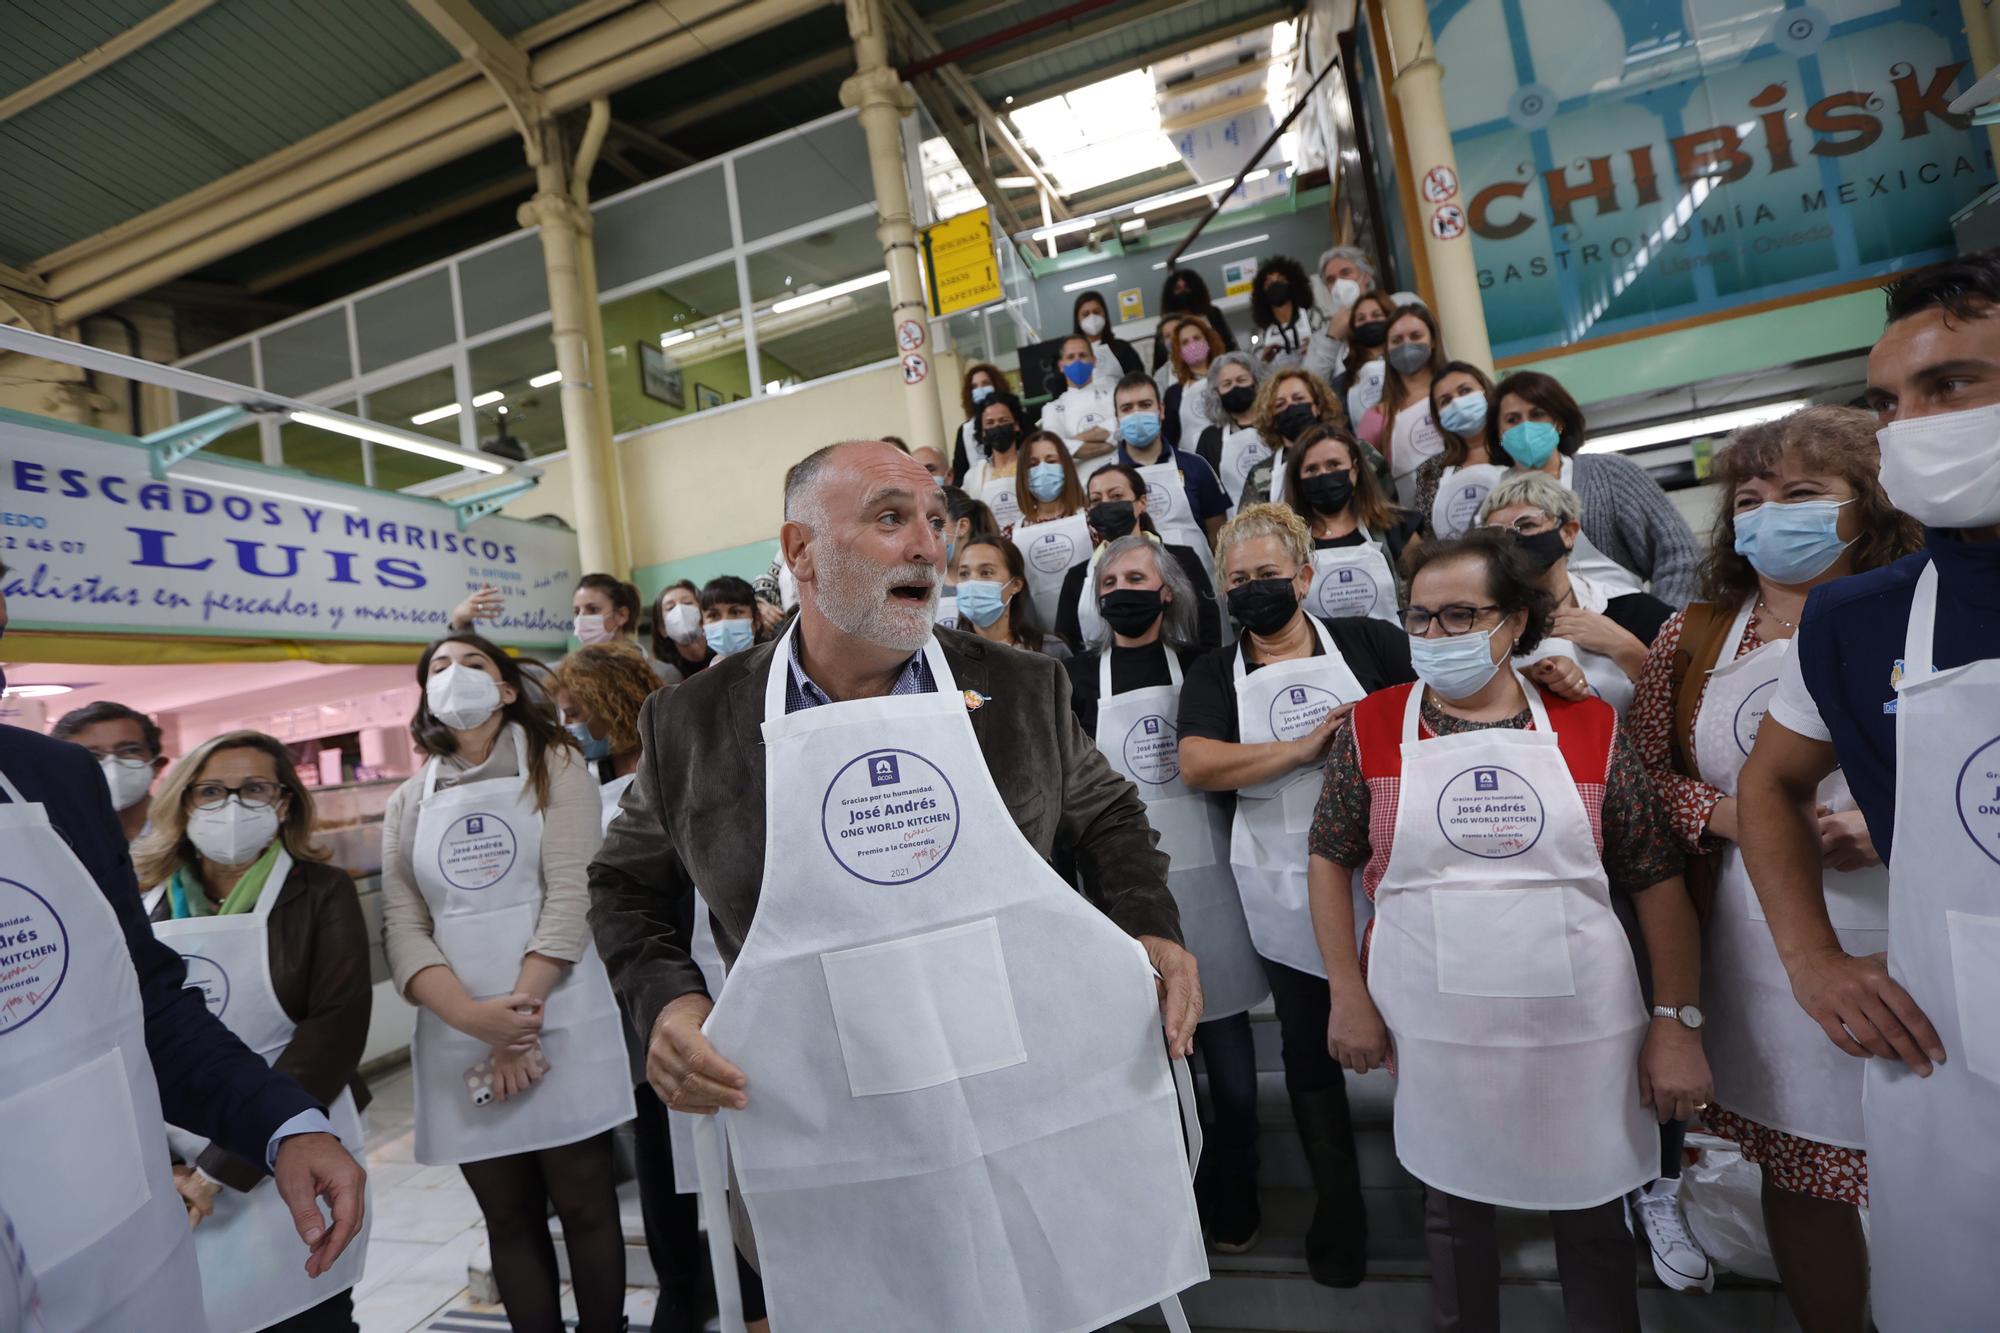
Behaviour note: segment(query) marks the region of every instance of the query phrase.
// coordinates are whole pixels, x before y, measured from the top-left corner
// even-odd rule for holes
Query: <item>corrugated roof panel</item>
[[[473,0],[475,6],[500,32],[511,37],[575,6],[580,0]]]
[[[0,98],[9,95],[83,56],[163,8],[169,0],[64,0],[63,4],[32,0],[5,0],[0,5],[0,32],[6,35],[0,46]]]
[[[1154,13],[1101,35],[1074,42],[973,77],[977,88],[998,106],[1007,96],[1096,74],[1106,78],[1129,69],[1157,49],[1259,15],[1285,9],[1284,0],[1183,0],[1167,6],[1150,6]],[[995,50],[993,58],[1004,59],[1009,47]]]

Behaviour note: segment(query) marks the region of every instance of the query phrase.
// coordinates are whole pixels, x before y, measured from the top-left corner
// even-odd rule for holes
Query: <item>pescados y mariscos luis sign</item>
[[[480,632],[513,647],[560,650],[567,640],[579,555],[575,534],[543,525],[489,516],[460,533],[453,509],[437,502],[323,482],[306,476],[196,455],[157,481],[149,473],[149,452],[138,444],[0,413],[0,554],[11,629],[424,643],[444,633],[451,607],[483,582],[502,589],[508,609],[497,622],[481,622]]]
[[[1973,78],[1955,5],[1872,0],[1780,7],[1763,0],[1718,0],[1689,17],[1687,7],[1636,0],[1593,0],[1599,16],[1517,0],[1444,0],[1431,6],[1463,192],[1456,200],[1475,255],[1496,355],[1532,351],[1912,267],[1952,253],[1951,214],[1994,181],[1987,138],[1947,109]]]

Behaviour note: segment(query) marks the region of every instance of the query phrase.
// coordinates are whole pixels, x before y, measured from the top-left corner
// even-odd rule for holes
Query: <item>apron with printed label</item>
[[[1214,578],[1214,563],[1208,535],[1195,519],[1182,474],[1170,456],[1165,461],[1137,469],[1147,488],[1145,495],[1147,514],[1153,521],[1163,544],[1189,546],[1195,551],[1210,579]]]
[[[1017,496],[1015,477],[1012,467],[996,474],[983,462],[980,467],[986,471],[977,495],[988,506],[1000,531],[1006,535],[1020,522],[1021,512]]]
[[[1179,774],[1177,716],[1183,674],[1175,651],[1164,649],[1172,683],[1113,694],[1110,648],[1100,653],[1096,744],[1115,770],[1133,782],[1147,806],[1148,820],[1159,835],[1158,849],[1170,858],[1169,885],[1178,906],[1185,945],[1198,961],[1204,996],[1203,1022],[1245,1012],[1268,996],[1268,985],[1250,936],[1228,857],[1228,820],[1217,797],[1187,788]]]
[[[1610,704],[1621,719],[1636,693],[1636,683],[1614,659],[1606,655],[1582,649],[1568,639],[1550,635],[1544,637],[1530,654],[1516,660],[1518,665],[1525,665],[1557,656],[1569,657],[1580,668],[1593,692]],[[1578,609],[1604,615],[1609,600],[1605,590],[1588,577],[1578,574],[1572,565],[1569,577]],[[1580,533],[1577,541],[1580,549],[1582,541]]]
[[[1535,729],[1491,728],[1419,739],[1422,685],[1410,686],[1402,720],[1401,775],[1391,854],[1376,895],[1367,985],[1393,1040],[1396,1063],[1395,1142],[1401,1164],[1426,1184],[1461,1198],[1524,1209],[1575,1210],[1601,1205],[1655,1178],[1659,1170],[1658,1125],[1640,1104],[1637,1065],[1648,1024],[1630,944],[1615,914],[1588,815],[1538,690],[1522,679]]]
[[[1430,512],[1432,532],[1439,539],[1454,539],[1462,535],[1476,523],[1479,509],[1486,496],[1505,474],[1506,469],[1495,463],[1443,468]]]
[[[116,912],[38,803],[32,803],[0,772],[0,1039],[0,1199],[41,1296],[40,1329],[53,1333],[148,1333],[206,1329],[200,1275],[185,1209],[173,1182],[158,1090],[147,1049],[139,984]]]
[[[1314,549],[1312,561],[1316,574],[1303,602],[1309,615],[1320,618],[1369,617],[1397,623],[1397,589],[1386,556],[1365,528],[1359,529],[1363,540],[1358,544]]]
[[[1869,1167],[1872,1312],[1883,1333],[1920,1333],[1993,1327],[2000,1305],[2000,1264],[1995,1263],[1995,1238],[2000,1235],[2000,1152],[1993,1133],[2000,1124],[2000,659],[1988,658],[1939,672],[1932,667],[1937,570],[1927,563],[1918,581],[1909,619],[1896,702],[1897,783],[1889,900],[1888,970],[1933,1022],[1948,1058],[1923,1079],[1898,1060],[1868,1060],[1863,1103]]]
[[[1179,406],[1181,447],[1191,450],[1210,422],[1209,411],[1214,402],[1214,393],[1205,376],[1198,376],[1184,385]]]
[[[959,628],[957,601],[955,594],[951,592],[941,592],[934,619],[935,625],[940,628],[951,629]]]
[[[1220,459],[1219,480],[1233,512],[1253,470],[1272,455],[1272,451],[1255,426],[1235,427],[1224,427]]]
[[[1322,787],[1323,766],[1316,762],[1239,792],[1230,838],[1230,859],[1253,941],[1261,957],[1322,978],[1326,975],[1310,916],[1307,877],[1307,836]],[[1243,643],[1239,643],[1233,668],[1240,743],[1248,744],[1296,740],[1312,732],[1335,706],[1360,700],[1365,692],[1322,624],[1310,615],[1307,619],[1324,650],[1320,655],[1271,663],[1249,673]],[[1368,917],[1368,905],[1356,877],[1354,891],[1357,942]]]
[[[1842,1052],[1797,1002],[1737,844],[1729,843],[1722,853],[1714,907],[1707,923],[1702,985],[1703,1041],[1714,1076],[1716,1102],[1763,1125],[1819,1142],[1857,1149],[1866,1147],[1861,1108],[1865,1061]],[[1780,638],[1715,668],[1707,678],[1694,728],[1695,760],[1703,780],[1732,798],[1793,641]],[[1881,952],[1887,947],[1888,872],[1880,866],[1852,872],[1823,872],[1826,907],[1844,950],[1859,957]],[[1855,808],[1843,776],[1838,770],[1819,785],[1817,802],[1839,812]],[[1741,642],[1755,599],[1746,602],[1722,642],[1727,653]]]
[[[1052,631],[1059,605],[1061,587],[1071,567],[1090,558],[1093,548],[1086,516],[1081,513],[1065,518],[1018,526],[1011,538],[1023,556],[1028,592],[1044,631]]]
[[[305,1253],[288,1208],[272,1181],[264,1178],[247,1194],[224,1188],[214,1198],[214,1212],[194,1232],[208,1317],[215,1333],[252,1333],[283,1321],[360,1282],[373,1218],[365,1211],[363,1227],[330,1271],[315,1279],[304,1273]],[[290,1044],[296,1026],[276,997],[269,971],[269,919],[294,864],[289,853],[281,850],[252,912],[153,922],[153,934],[178,952],[187,964],[189,985],[202,991],[211,1013],[269,1064]],[[350,1089],[344,1088],[326,1111],[338,1138],[356,1160],[364,1159],[364,1127]],[[208,1141],[170,1126],[171,1140],[186,1162],[193,1164]],[[145,899],[149,914],[166,890],[161,885]]]
[[[575,1143],[620,1124],[633,1114],[621,1016],[594,943],[587,941],[582,958],[567,968],[545,1003],[540,1041],[550,1071],[522,1095],[476,1107],[470,1097],[465,1071],[490,1057],[491,1048],[419,1007],[413,1047],[417,1161],[428,1165],[464,1163]],[[508,728],[523,775],[437,787],[438,759],[426,763],[411,851],[416,880],[431,914],[434,940],[469,997],[480,999],[510,993],[534,936],[543,898],[540,859],[543,822],[526,769],[528,749],[520,728]]]
[[[1398,504],[1408,508],[1415,502],[1417,469],[1425,462],[1441,453],[1444,447],[1443,435],[1434,419],[1430,402],[1428,396],[1407,405],[1398,412],[1392,424],[1388,454]]]
[[[768,817],[758,909],[704,1031],[749,1077],[748,1107],[697,1124],[706,1213],[721,1216],[718,1119],[753,1230],[772,1326],[779,1329],[964,1330],[1022,1333],[1092,1330],[1159,1303],[1208,1276],[1183,1137],[1192,1125],[1184,1065],[1166,1058],[1153,973],[1141,946],[1065,883],[1022,837],[989,772],[945,655],[934,637],[924,649],[937,691],[784,711],[789,641],[772,654],[763,725]],[[726,1330],[740,1320],[725,1229],[711,1230]]]

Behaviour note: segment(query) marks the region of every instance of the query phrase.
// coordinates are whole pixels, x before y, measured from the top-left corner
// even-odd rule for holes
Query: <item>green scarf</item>
[[[211,903],[195,869],[186,863],[176,869],[169,881],[169,896],[173,919],[182,919],[248,913],[254,909],[283,848],[282,839],[275,839],[237,882],[219,907]]]

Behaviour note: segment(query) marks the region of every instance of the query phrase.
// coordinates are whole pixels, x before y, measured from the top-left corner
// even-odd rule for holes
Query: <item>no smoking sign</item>
[[[1459,181],[1456,173],[1451,167],[1442,164],[1431,167],[1424,175],[1421,190],[1425,203],[1440,204],[1455,197],[1459,190]]]
[[[1446,203],[1437,207],[1430,216],[1429,227],[1433,236],[1443,242],[1461,238],[1467,230],[1467,221],[1464,211],[1455,204]]]

